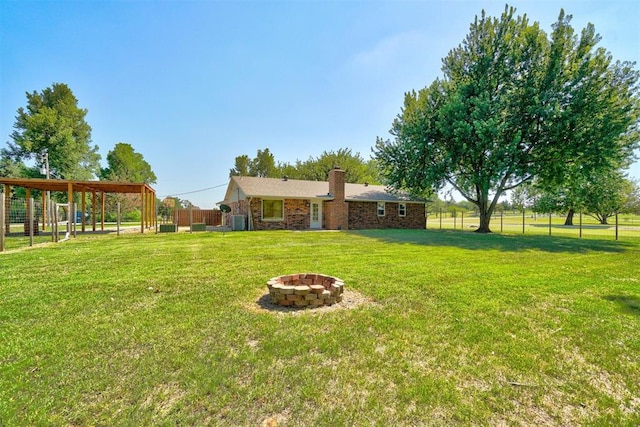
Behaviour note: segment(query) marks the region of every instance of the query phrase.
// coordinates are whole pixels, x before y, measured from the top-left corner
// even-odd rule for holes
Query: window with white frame
[[[377,215],[380,216],[385,216],[385,202],[378,202],[377,205]]]
[[[406,215],[406,204],[404,203],[399,203],[398,212],[399,216],[401,217],[405,217]]]
[[[263,199],[262,202],[262,219],[267,221],[271,220],[273,221],[278,220],[282,220],[283,218],[284,203],[283,200]]]

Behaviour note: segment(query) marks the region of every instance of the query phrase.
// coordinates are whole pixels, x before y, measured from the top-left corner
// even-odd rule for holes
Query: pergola
[[[81,211],[85,212],[86,193],[92,194],[93,202],[93,213],[92,217],[93,231],[96,231],[96,205],[97,193],[101,193],[102,205],[101,226],[104,230],[105,193],[139,194],[141,198],[140,206],[141,210],[141,232],[144,233],[145,228],[155,227],[156,223],[155,208],[156,199],[155,190],[145,183],[114,182],[106,181],[84,181],[49,179],[6,178],[0,177],[0,185],[4,185],[6,194],[10,194],[11,187],[21,187],[26,189],[26,195],[27,199],[31,198],[31,189],[42,190],[44,203],[45,191],[68,192],[68,202],[73,204],[73,192],[82,192],[81,203]],[[10,197],[5,197],[5,208],[8,213],[10,206]],[[46,209],[43,209],[43,227],[46,223]],[[82,231],[85,231],[85,218],[82,214]],[[5,220],[9,220],[8,216]]]

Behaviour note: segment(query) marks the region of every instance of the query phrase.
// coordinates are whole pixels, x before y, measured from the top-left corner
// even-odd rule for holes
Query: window
[[[385,216],[385,203],[383,202],[378,202],[377,205],[377,215],[380,216]]]
[[[398,213],[400,217],[405,217],[406,215],[406,204],[404,203],[399,203]]]
[[[283,200],[262,200],[262,220],[283,220],[283,209],[284,205]]]

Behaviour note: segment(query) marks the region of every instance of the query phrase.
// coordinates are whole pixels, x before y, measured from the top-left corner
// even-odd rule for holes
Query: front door
[[[311,214],[310,228],[315,229],[322,229],[322,201],[311,201],[311,209],[310,216]]]

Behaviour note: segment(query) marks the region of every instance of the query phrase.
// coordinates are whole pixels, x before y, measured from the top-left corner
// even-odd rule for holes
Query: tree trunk
[[[491,231],[489,227],[491,218],[491,213],[484,210],[480,210],[480,222],[479,226],[475,231],[475,232],[480,233],[491,233]]]
[[[573,220],[575,213],[574,209],[570,209],[567,214],[564,225],[567,226],[573,226]]]

